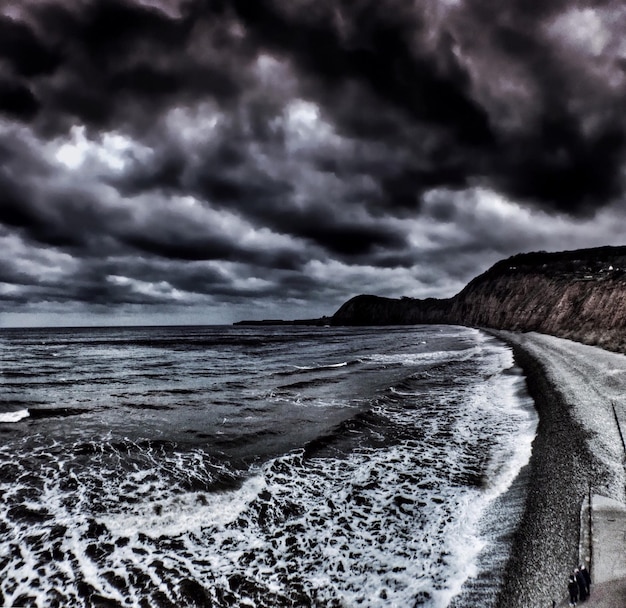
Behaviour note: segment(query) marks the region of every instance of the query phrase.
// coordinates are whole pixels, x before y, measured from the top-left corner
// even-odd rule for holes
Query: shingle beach
[[[579,554],[580,519],[581,505],[591,491],[624,502],[624,448],[616,420],[622,420],[622,429],[626,429],[626,356],[570,341],[536,333],[518,333],[500,331],[492,333],[512,345],[517,362],[525,371],[529,391],[535,402],[540,419],[530,461],[524,474],[528,475],[529,487],[525,512],[514,540],[513,555],[508,566],[497,607],[509,608],[552,607],[552,600],[560,602],[566,593],[568,575],[579,560],[589,556]]]

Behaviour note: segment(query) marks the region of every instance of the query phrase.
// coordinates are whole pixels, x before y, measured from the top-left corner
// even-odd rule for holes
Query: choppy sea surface
[[[478,330],[445,326],[377,328],[223,327],[192,327],[0,330],[0,606],[118,606],[397,607],[491,606],[495,600],[524,494],[515,478],[528,459],[537,419],[509,347]]]

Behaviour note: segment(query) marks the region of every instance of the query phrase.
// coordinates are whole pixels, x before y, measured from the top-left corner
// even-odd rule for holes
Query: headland
[[[330,317],[286,321],[274,319],[239,321],[236,325],[302,325],[369,326],[435,324],[449,324],[527,332],[533,331],[570,339],[586,344],[596,345],[609,350],[626,353],[626,246],[614,247],[604,247],[551,253],[539,252],[519,254],[499,262],[469,282],[466,287],[453,297],[418,299],[409,297],[391,298],[374,295],[357,295],[346,302]]]

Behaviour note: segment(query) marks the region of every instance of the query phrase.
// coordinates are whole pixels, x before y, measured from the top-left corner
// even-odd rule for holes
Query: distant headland
[[[614,247],[604,247],[552,253],[542,251],[517,255],[501,261],[473,280],[458,295],[445,299],[388,298],[372,295],[359,295],[346,302],[330,317],[289,321],[272,320],[256,321],[239,321],[237,325],[379,326],[384,325],[450,324],[520,331],[534,331],[565,338],[619,352],[626,352],[626,246]]]

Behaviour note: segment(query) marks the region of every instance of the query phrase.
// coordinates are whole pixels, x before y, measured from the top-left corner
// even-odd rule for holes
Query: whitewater
[[[0,466],[0,604],[10,606],[342,606],[429,606],[434,608],[494,605],[524,500],[523,469],[529,459],[538,419],[509,346],[479,330],[449,326],[365,328],[237,327],[1,329]]]

